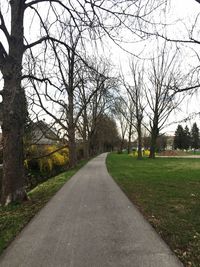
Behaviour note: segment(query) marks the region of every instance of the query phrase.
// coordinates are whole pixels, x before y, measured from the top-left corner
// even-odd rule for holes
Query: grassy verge
[[[30,220],[48,201],[64,184],[67,180],[79,170],[87,161],[81,161],[76,168],[70,170],[66,172],[54,177],[39,185],[27,194],[30,196],[31,200],[22,204],[16,204],[10,205],[6,207],[0,207],[0,255],[4,249]]]
[[[189,267],[200,267],[200,159],[160,158],[153,160],[149,159],[139,160],[127,155],[109,154],[107,160],[107,166],[109,171],[115,180],[130,199],[137,205],[144,215],[159,233],[185,265]]]

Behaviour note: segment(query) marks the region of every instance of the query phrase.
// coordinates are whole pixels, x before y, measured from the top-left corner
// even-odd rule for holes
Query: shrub
[[[68,148],[64,148],[58,151],[59,147],[55,145],[47,145],[43,146],[31,145],[27,150],[27,157],[31,159],[25,161],[25,166],[26,166],[28,170],[39,170],[41,173],[46,174],[50,173],[55,170],[58,166],[60,167],[65,166],[67,165],[69,161],[69,157]],[[47,155],[50,154],[49,156],[44,156]],[[54,153],[52,152],[57,151]]]
[[[143,149],[142,154],[144,157],[148,157],[150,154],[150,150],[144,150]],[[138,155],[138,151],[133,151],[133,154],[131,154],[135,157],[139,156]]]
[[[45,173],[51,173],[53,168],[53,163],[51,158],[45,157],[46,158],[42,158],[38,160],[39,164],[39,166],[40,172]]]
[[[150,154],[150,150],[144,150],[143,152],[143,156],[147,156],[147,158]]]

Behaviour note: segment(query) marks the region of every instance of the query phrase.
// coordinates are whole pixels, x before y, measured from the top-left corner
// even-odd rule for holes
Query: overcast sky
[[[171,14],[170,16],[175,19],[178,18],[182,19],[183,21],[184,22],[179,24],[178,29],[180,29],[180,33],[178,30],[176,33],[178,37],[179,35],[186,36],[187,39],[187,34],[186,27],[184,27],[184,24],[188,26],[191,30],[191,26],[200,12],[200,4],[198,3],[194,0],[172,0],[171,6],[172,6],[171,10]],[[182,120],[182,119],[187,117],[187,115],[200,112],[200,99],[199,94],[194,94],[194,96],[192,97],[187,98],[180,107],[181,111],[176,111],[170,118],[170,122]],[[183,62],[182,63],[185,68],[187,68],[188,60],[192,60],[190,62],[192,65],[194,61],[195,63],[193,64],[200,64],[192,57],[192,53],[190,54],[191,51],[188,50],[183,58]],[[200,125],[200,117],[199,115],[185,123],[187,124],[191,127],[192,124],[195,120],[197,123],[199,127]],[[173,133],[173,130],[178,126],[175,124],[165,129],[168,131],[172,133]],[[194,49],[200,50],[196,45]],[[200,19],[198,23],[198,29],[200,25]],[[200,37],[199,32],[198,32],[196,36]],[[187,58],[188,55],[188,59]]]
[[[187,38],[187,31],[185,25],[190,28],[196,17],[200,11],[200,5],[194,0],[172,0],[171,5],[170,14],[167,15],[167,22],[170,23],[174,22],[179,19],[182,21],[168,28],[170,29],[168,33],[173,37],[180,37]],[[124,52],[117,47],[111,41],[105,40],[104,52],[106,52],[106,55],[110,55],[111,58],[116,67],[115,72],[119,71],[121,67],[125,73],[128,71],[128,67],[130,55]],[[193,97],[183,103],[180,107],[180,111],[173,114],[170,117],[169,123],[173,121],[179,121],[186,117],[189,114],[196,112],[196,113],[200,112],[199,97],[197,94]],[[125,45],[123,44],[125,48],[139,56],[144,47],[147,47],[146,51],[151,51],[152,49],[147,41],[142,43],[135,43],[131,45]],[[188,67],[189,64],[197,64],[197,62],[190,50],[185,49],[184,59],[182,63],[183,69]],[[169,127],[165,130],[169,133],[174,131],[177,126],[178,125],[174,124]],[[199,116],[187,124],[191,124],[195,119],[200,127],[200,120]],[[0,0],[0,3],[2,3],[6,0]],[[37,32],[37,28],[35,28],[35,35]],[[154,19],[159,19],[158,17]],[[2,83],[0,85],[2,88]],[[33,37],[34,35],[32,31]],[[200,50],[200,48],[196,48]],[[200,29],[200,22],[199,27]]]

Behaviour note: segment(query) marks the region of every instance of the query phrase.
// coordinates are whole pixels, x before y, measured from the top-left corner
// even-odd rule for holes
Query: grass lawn
[[[141,210],[144,215],[185,265],[189,267],[200,267],[200,159],[162,158],[158,158],[154,160],[148,159],[138,160],[126,154],[113,154],[108,154],[107,161],[108,170],[115,180],[130,199]]]
[[[28,193],[28,194],[32,201],[28,201],[22,204],[13,204],[6,207],[0,207],[0,255],[4,249],[30,220],[48,201],[63,185],[66,181],[80,169],[87,161],[81,161],[77,167],[50,179],[34,188],[33,190]]]

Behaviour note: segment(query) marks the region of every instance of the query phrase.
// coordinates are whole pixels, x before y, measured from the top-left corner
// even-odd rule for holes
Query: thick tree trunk
[[[22,68],[22,59],[24,50],[23,41],[23,18],[24,14],[23,5],[21,0],[17,0],[15,1],[10,1],[11,9],[11,33],[9,45],[9,53],[2,68],[2,71],[4,80],[3,101],[3,122],[2,126],[3,142],[3,170],[2,187],[1,204],[6,205],[14,201],[21,201],[25,199],[26,195],[24,187],[24,169],[23,146],[24,125],[26,116],[26,108],[24,91],[21,86]]]
[[[151,138],[150,149],[150,153],[149,158],[154,159],[155,157],[156,148],[156,144],[157,134],[155,130],[153,132],[152,130]]]
[[[123,148],[124,144],[124,140],[122,139],[120,143],[119,153],[122,153]]]
[[[153,145],[151,145],[150,149],[150,153],[149,158],[154,159],[155,159],[155,146]]]
[[[3,168],[2,191],[2,204],[6,205],[14,201],[21,201],[25,199],[26,195],[24,187],[25,184],[24,173],[23,142],[24,127],[24,123],[25,103],[23,103],[24,96],[23,95],[23,91],[20,87],[20,85],[16,85],[16,79],[14,78],[9,81],[5,80],[3,106],[3,123],[2,127],[3,141]],[[17,91],[16,92],[14,97],[13,91]]]
[[[77,163],[77,156],[76,149],[75,134],[75,130],[73,126],[71,127],[70,127],[68,131],[69,141],[69,166],[71,167],[75,167]]]

